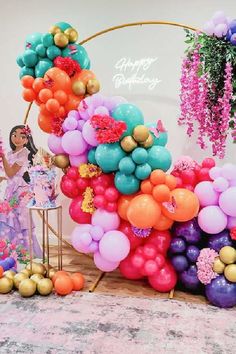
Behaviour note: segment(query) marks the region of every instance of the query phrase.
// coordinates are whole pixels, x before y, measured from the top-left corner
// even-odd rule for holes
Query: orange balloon
[[[159,205],[154,199],[151,195],[146,194],[142,194],[133,198],[128,207],[127,213],[127,217],[129,222],[136,227],[141,228],[148,228],[153,227],[156,223],[161,214],[161,210]]]
[[[57,278],[63,276],[68,276],[68,277],[70,276],[68,272],[61,270],[63,271],[58,271],[53,275],[52,280],[53,284],[54,284]]]
[[[44,83],[44,82],[43,78],[37,78],[33,80],[35,81],[34,82],[32,86],[32,87],[36,93],[37,93],[43,89],[45,88]]]
[[[63,296],[67,295],[71,293],[73,289],[73,282],[71,278],[69,276],[65,275],[60,275],[55,281],[54,286],[56,293]]]
[[[51,133],[52,131],[51,120],[51,116],[47,114],[39,113],[38,118],[38,124],[41,130],[42,130],[47,133]]]
[[[54,98],[51,98],[47,101],[46,106],[47,110],[52,113],[56,113],[59,110],[60,106],[59,102]]]
[[[21,78],[21,83],[24,88],[31,88],[34,82],[34,78],[33,77],[29,75],[26,75]]]
[[[66,113],[65,112],[65,108],[62,106],[61,105],[58,111],[59,118],[60,117],[65,117]]]
[[[145,180],[141,182],[141,189],[142,193],[147,194],[152,194],[153,186],[151,182],[149,181],[151,180]]]
[[[153,227],[155,229],[159,231],[163,231],[167,230],[171,228],[174,222],[174,220],[172,220],[162,214],[161,214],[157,222]]]
[[[196,195],[192,192],[186,189],[180,188],[178,188],[171,191],[171,201],[169,202],[172,206],[170,209],[167,205],[163,206],[162,204],[162,211],[164,215],[171,219],[175,221],[184,222],[190,220],[194,217],[197,216],[199,209],[199,201]]]
[[[46,103],[49,99],[53,97],[53,94],[51,90],[46,88],[42,89],[39,93],[39,95],[38,95],[40,100],[42,101],[40,102]]]
[[[73,290],[78,291],[82,289],[83,289],[85,280],[84,279],[83,275],[80,273],[75,273],[71,275],[71,279],[73,283]]]
[[[56,100],[62,105],[65,104],[68,98],[67,94],[62,90],[59,90],[53,93],[55,94],[53,95]]]
[[[170,198],[170,191],[168,187],[164,184],[158,184],[160,185],[156,185],[153,189],[152,194],[154,198],[157,202],[164,202],[169,200]]]
[[[165,184],[165,180],[166,176],[165,172],[159,169],[155,170],[151,173],[150,178],[151,183],[155,185],[160,184]]]
[[[47,109],[46,110],[46,105],[43,103],[42,102],[39,108],[40,112],[41,113],[47,115],[49,115],[49,113]]]
[[[127,214],[127,210],[131,201],[132,200],[134,196],[122,195],[118,200],[117,207],[118,207],[117,211],[120,217],[125,220],[128,221]]]
[[[166,175],[166,178],[165,183],[169,188],[171,190],[175,189],[177,184],[177,182],[176,178],[172,175]]]
[[[25,88],[22,93],[22,96],[25,101],[29,102],[33,102],[35,100],[36,96],[35,92],[30,88]]]
[[[73,92],[71,90],[71,80],[68,74],[64,71],[56,67],[52,67],[54,68],[49,69],[44,76],[44,83],[47,88],[47,84],[53,92],[55,92],[59,90],[62,90],[67,93]]]
[[[72,86],[75,81],[82,81],[86,86],[87,82],[91,79],[95,79],[96,78],[95,74],[91,71],[86,69],[83,69],[81,72],[73,76],[72,81],[71,79],[72,84]]]
[[[0,266],[0,278],[3,276],[4,270],[2,266]]]
[[[85,96],[77,96],[73,94],[69,94],[68,99],[65,105],[64,105],[66,113],[70,111],[71,110],[77,110],[77,109],[79,105],[79,104],[84,97]]]

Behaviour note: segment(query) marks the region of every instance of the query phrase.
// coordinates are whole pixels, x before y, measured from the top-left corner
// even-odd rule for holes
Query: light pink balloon
[[[98,241],[103,237],[104,233],[104,231],[102,227],[100,226],[92,226],[91,232],[90,233],[93,239],[93,240]]]
[[[62,146],[62,138],[53,134],[50,134],[48,138],[48,146],[52,153],[53,152],[55,154],[61,154],[65,153],[65,152]]]
[[[99,252],[96,252],[94,255],[94,262],[97,268],[104,272],[109,272],[115,270],[117,268],[118,268],[120,262],[110,262],[106,260],[101,256]]]
[[[96,132],[94,128],[92,126],[90,120],[88,120],[88,122],[87,120],[83,126],[82,133],[82,134],[85,141],[90,145],[94,147],[98,145],[98,142],[96,138]]]
[[[224,178],[223,177],[220,177],[216,178],[213,182],[213,186],[215,191],[218,192],[222,192],[226,190],[229,186],[229,182]]]
[[[220,177],[222,172],[222,168],[216,166],[216,167],[211,168],[209,172],[209,177],[210,175],[211,179],[215,180],[216,178]]]
[[[224,192],[220,195],[219,201],[219,205],[222,210],[226,215],[236,217],[236,187],[230,187]]]
[[[62,146],[66,153],[67,153],[70,155],[74,156],[83,154],[86,150],[87,148],[87,144],[84,139],[81,132],[77,130],[73,130],[75,131],[69,131],[64,134],[62,138]]]
[[[104,116],[109,115],[109,111],[106,107],[102,106],[100,106],[96,108],[94,112],[95,115],[99,115]]]
[[[73,166],[77,167],[84,163],[88,163],[87,154],[81,154],[83,155],[74,156],[70,155],[69,158],[71,166]]]
[[[65,132],[69,131],[73,131],[73,130],[77,129],[78,125],[78,121],[75,117],[71,116],[69,117],[67,117],[63,123],[62,128],[63,126],[63,131]]]
[[[198,217],[198,223],[201,229],[205,232],[209,234],[216,234],[222,231],[226,228],[227,224],[227,217],[219,207],[220,206],[207,206],[200,211]]]
[[[89,232],[91,229],[91,225],[89,224],[82,224],[84,225],[80,225],[76,226],[72,233],[71,238],[72,246],[79,252],[85,253],[89,253],[90,252],[88,246],[85,245],[81,242],[80,235],[83,233]]]
[[[95,241],[92,241],[90,245],[89,244],[89,249],[90,253],[96,253],[99,249],[99,243]]]
[[[112,262],[119,262],[126,258],[129,253],[130,249],[130,243],[126,235],[120,231],[114,230],[112,231],[106,232],[102,238],[99,243],[99,250],[101,255],[104,259],[109,261]]]
[[[216,25],[220,24],[227,23],[227,17],[226,17],[224,12],[222,11],[218,11],[216,12],[215,12],[212,18],[213,23]]]
[[[196,185],[194,192],[197,196],[202,207],[212,205],[217,205],[218,203],[219,197],[219,193],[214,190],[213,183],[209,181],[203,181]]]
[[[115,212],[109,212],[105,210],[101,209],[98,209],[93,213],[92,218],[92,225],[96,226],[100,226],[103,228],[104,232],[115,230],[119,227],[120,221],[120,219],[117,213]]]
[[[214,32],[215,26],[215,25],[212,21],[208,21],[204,26],[203,29],[206,34],[210,36],[212,36]]]
[[[91,244],[92,240],[92,235],[91,237],[90,232],[83,232],[81,233],[80,233],[79,237],[80,241],[83,245],[88,246]]]
[[[228,28],[229,27],[225,24],[221,23],[217,25],[216,26],[214,30],[214,33],[216,37],[221,38],[225,36],[227,32]]]

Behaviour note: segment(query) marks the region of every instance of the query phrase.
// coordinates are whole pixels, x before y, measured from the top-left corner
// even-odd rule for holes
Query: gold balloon
[[[31,271],[27,269],[25,269],[21,270],[20,274],[21,273],[26,274],[29,278],[31,275]]]
[[[38,284],[40,280],[44,279],[44,276],[41,274],[34,274],[29,278],[32,280],[37,284]]]
[[[93,94],[97,93],[100,89],[100,84],[98,80],[96,79],[90,79],[89,81],[88,79],[87,86],[87,92],[92,95]]]
[[[53,288],[53,284],[51,280],[49,279],[45,278],[41,280],[40,280],[37,285],[37,289],[40,295],[44,295],[44,296],[48,295],[52,292]]]
[[[214,272],[218,273],[216,274],[221,274],[223,273],[225,268],[225,264],[221,261],[219,257],[216,257],[214,261],[213,268]]]
[[[64,33],[68,38],[70,43],[73,43],[77,41],[78,37],[78,32],[73,28],[69,28],[65,30]]]
[[[54,37],[54,41],[55,45],[61,48],[63,48],[67,46],[69,42],[68,37],[63,33],[56,33]]]
[[[14,279],[14,277],[16,274],[14,271],[10,270],[6,271],[3,273],[4,276],[12,280]]]
[[[43,265],[45,268],[47,272],[48,269],[48,271],[53,268],[49,263],[49,265],[46,263],[44,263]]]
[[[60,28],[59,27],[54,25],[55,26],[50,27],[49,32],[50,33],[53,35],[58,34],[56,33],[61,33],[62,32]]]
[[[26,297],[30,297],[35,294],[36,290],[36,283],[31,279],[26,279],[22,281],[19,286],[19,292],[21,296]]]
[[[236,260],[236,252],[234,248],[230,246],[225,246],[220,250],[219,254],[221,261],[225,263],[226,264],[231,264],[235,262]]]
[[[51,280],[57,271],[53,268],[49,270],[48,276]]]
[[[70,164],[69,157],[63,154],[57,154],[59,155],[55,155],[53,159],[55,165],[59,168],[63,169],[67,168]]]
[[[81,81],[75,81],[72,86],[72,90],[75,95],[79,96],[84,95],[86,91],[86,87],[84,83]]]
[[[6,294],[10,292],[12,290],[13,286],[13,280],[7,277],[3,277],[1,278],[0,279],[0,294]]]
[[[231,282],[236,282],[236,264],[230,264],[225,267],[224,274],[226,279]]]
[[[19,273],[15,275],[13,280],[15,288],[17,288],[18,289],[21,282],[22,281],[28,279],[28,276],[26,274],[22,273]]]
[[[149,132],[149,135],[146,141],[142,142],[140,142],[140,145],[145,148],[148,148],[152,146],[153,144],[153,137]]]
[[[144,142],[148,139],[149,135],[149,129],[143,125],[139,125],[135,127],[133,131],[133,138],[138,142]]]
[[[132,151],[137,147],[137,143],[133,138],[132,136],[127,136],[123,138],[120,143],[123,150],[127,152],[131,152]]]

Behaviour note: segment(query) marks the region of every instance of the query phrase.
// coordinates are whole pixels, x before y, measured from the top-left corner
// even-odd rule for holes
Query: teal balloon
[[[25,67],[21,68],[19,75],[20,79],[24,76],[27,75],[31,75],[29,76],[35,77],[35,73],[34,69],[23,66]]]
[[[164,147],[155,145],[148,149],[148,159],[147,163],[151,166],[152,170],[159,169],[166,171],[170,168],[172,160],[170,152]]]
[[[30,49],[26,50],[22,56],[22,60],[25,66],[29,67],[33,67],[37,64],[38,60],[38,57],[35,51]]]
[[[38,77],[43,77],[47,70],[48,70],[53,67],[53,65],[52,61],[46,58],[42,59],[37,63],[37,64],[35,68],[35,76]]]
[[[112,113],[112,117],[116,119],[115,120],[119,121],[123,121],[127,124],[127,129],[125,133],[123,134],[121,138],[125,136],[132,135],[133,131],[133,130],[137,125],[141,125],[144,124],[144,118],[142,113],[139,109],[139,108],[132,104],[126,103],[125,104],[121,104],[116,107]]]
[[[86,69],[90,63],[90,61],[87,53],[85,49],[85,48],[78,44],[73,43],[73,44],[66,45],[68,46],[62,51],[62,56],[65,57],[71,57],[71,58],[79,63],[82,69]]]
[[[96,166],[97,162],[95,158],[95,156],[96,148],[92,148],[88,153],[88,161],[89,163],[94,164],[95,164]]]
[[[118,170],[119,163],[120,161],[126,154],[122,149],[119,143],[113,143],[109,144],[102,144],[97,147],[95,155],[95,160],[96,158],[97,163],[105,173],[112,172],[114,172]]]
[[[18,65],[19,66],[23,68],[25,66],[23,60],[22,59],[22,55],[19,55],[16,60],[16,61]]]
[[[120,172],[126,175],[128,175],[132,174],[135,170],[136,166],[131,157],[127,156],[121,159],[119,163],[119,168]]]
[[[34,33],[29,35],[27,35],[25,45],[25,49],[30,49],[35,50],[37,46],[37,45],[41,43],[42,33],[36,33],[38,32]]]
[[[42,37],[42,43],[44,46],[45,47],[49,47],[53,45],[54,45],[54,39],[53,35],[49,33],[45,33]]]
[[[133,175],[126,175],[120,172],[117,172],[115,176],[115,185],[119,192],[123,194],[129,195],[135,193],[139,190],[140,185],[140,181],[132,174]]]
[[[41,57],[45,57],[46,55],[46,46],[45,48],[43,44],[39,44],[39,46],[38,44],[35,50],[37,54]]]
[[[61,51],[57,46],[53,45],[49,47],[48,47],[46,52],[48,57],[50,60],[54,60],[57,56],[61,56]]]
[[[132,157],[133,161],[137,164],[142,164],[146,162],[148,158],[148,153],[146,149],[138,147],[139,148],[135,148],[132,153]]]
[[[143,163],[145,164],[138,165],[136,168],[135,172],[135,176],[140,180],[146,180],[144,179],[148,178],[152,171],[151,166],[147,163]]]
[[[153,145],[162,146],[166,146],[166,145],[168,141],[168,133],[166,132],[161,132],[159,135],[159,137],[156,137],[154,133],[150,131],[151,134],[153,138]],[[156,124],[152,123],[146,123],[148,124],[144,124],[148,127],[156,128]]]
[[[59,22],[54,25],[58,27],[63,31],[64,31],[69,28],[71,28],[73,27],[69,24],[65,22]]]
[[[86,66],[87,67],[83,68],[89,70],[91,66],[91,63],[89,58],[88,58]]]

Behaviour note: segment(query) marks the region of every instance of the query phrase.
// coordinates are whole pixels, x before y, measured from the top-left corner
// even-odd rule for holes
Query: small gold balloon
[[[21,296],[26,297],[30,297],[34,295],[36,291],[36,287],[37,287],[35,282],[31,279],[26,279],[22,281],[21,282],[19,286],[19,292]]]
[[[55,165],[59,168],[63,169],[67,168],[70,164],[69,157],[63,154],[57,154],[59,155],[55,155],[53,159]]]
[[[69,42],[68,37],[63,33],[56,33],[54,37],[54,41],[55,45],[61,48],[63,48],[67,46]]]
[[[138,142],[144,142],[148,139],[149,135],[149,129],[143,125],[139,125],[135,127],[133,131],[133,138]]]
[[[21,273],[26,274],[29,278],[31,275],[31,271],[27,269],[25,269],[21,270],[20,274]]]
[[[14,279],[14,277],[16,274],[14,271],[10,270],[6,271],[3,273],[4,276],[12,280]]]
[[[6,294],[10,292],[12,290],[13,286],[13,280],[7,277],[3,277],[1,278],[0,279],[0,294]]]
[[[13,280],[15,288],[17,288],[18,289],[21,282],[22,281],[28,279],[28,276],[26,274],[22,273],[19,273],[15,275]]]
[[[84,95],[86,91],[86,87],[84,83],[81,81],[75,81],[72,86],[72,90],[75,95],[79,96]]]
[[[96,79],[90,79],[89,81],[88,79],[87,86],[87,92],[92,95],[93,94],[97,93],[100,89],[100,84],[98,80]]]
[[[48,276],[51,280],[57,271],[53,268],[49,270]]]
[[[62,32],[60,28],[57,26],[52,26],[51,28],[50,26],[49,33],[52,33],[50,34],[54,35],[58,33],[61,33]]]
[[[44,275],[46,272],[46,270],[43,264],[40,263],[32,262],[32,274],[40,274]],[[30,271],[31,269],[31,267],[30,262],[26,267],[26,269]]]
[[[236,282],[236,264],[230,264],[225,267],[224,274],[226,279],[231,282]]]
[[[132,151],[137,147],[137,143],[133,138],[132,136],[127,136],[123,138],[120,143],[123,150],[127,152],[131,152]]]
[[[234,248],[230,246],[225,246],[220,250],[219,254],[221,261],[225,263],[226,264],[231,264],[235,262],[236,260],[236,252]]]
[[[219,257],[216,257],[214,261],[213,268],[214,272],[218,273],[216,274],[221,274],[223,273],[225,268],[225,264],[221,261]]]
[[[37,284],[38,284],[40,280],[44,279],[44,276],[41,274],[34,274],[29,278],[32,280]]]
[[[45,267],[46,271],[48,271],[53,268],[50,264],[44,263],[43,266]]]
[[[153,144],[153,137],[149,132],[149,135],[146,141],[139,143],[142,147],[146,148],[150,148]]]
[[[65,30],[64,33],[65,34],[66,34],[68,38],[70,43],[73,43],[77,41],[78,37],[78,32],[73,28],[69,28]]]
[[[52,292],[53,288],[53,284],[51,280],[46,278],[45,278],[41,280],[40,280],[37,285],[37,289],[40,295],[46,296],[50,294]]]

